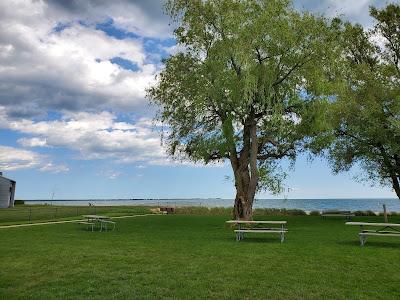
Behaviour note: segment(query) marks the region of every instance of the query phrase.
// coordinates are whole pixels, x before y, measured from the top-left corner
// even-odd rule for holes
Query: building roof
[[[0,173],[0,178],[8,180],[14,183],[16,183],[16,181],[5,177]]]

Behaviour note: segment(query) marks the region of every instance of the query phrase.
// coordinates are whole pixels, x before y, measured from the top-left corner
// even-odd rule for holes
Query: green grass
[[[12,208],[0,209],[0,225],[22,224],[27,223],[32,223],[48,221],[52,221],[74,219],[80,219],[85,214],[97,214],[115,216],[145,214],[150,213],[149,207],[143,206],[78,206],[74,207],[70,206],[36,205],[19,205]]]
[[[312,299],[400,299],[400,240],[393,238],[370,238],[364,248],[359,246],[357,227],[344,226],[344,220],[305,216],[263,217],[270,219],[287,219],[289,232],[286,240],[282,245],[277,236],[263,235],[250,235],[242,242],[235,242],[232,229],[223,223],[229,216],[166,215],[123,219],[118,219],[118,230],[113,232],[89,232],[75,224],[48,225],[0,230],[0,299]],[[382,221],[380,217],[361,217],[354,220],[373,221]],[[389,221],[400,222],[400,217],[394,217]]]

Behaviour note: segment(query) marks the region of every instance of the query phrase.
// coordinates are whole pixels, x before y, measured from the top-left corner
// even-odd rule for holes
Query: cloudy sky
[[[48,199],[53,192],[56,198],[72,199],[78,198],[187,197],[217,197],[232,198],[234,194],[233,183],[225,178],[231,174],[229,165],[205,167],[174,163],[166,157],[157,132],[153,130],[151,119],[155,110],[145,100],[145,88],[153,84],[155,75],[162,66],[161,59],[174,52],[175,44],[168,18],[163,14],[162,1],[152,0],[90,1],[66,0],[7,0],[0,3],[0,171],[17,181],[17,199]],[[290,191],[283,196],[298,198],[371,197],[394,197],[390,189],[375,188],[353,181],[358,169],[350,173],[333,176],[326,162],[319,159],[309,162],[306,157],[300,157],[286,183]],[[339,14],[352,21],[361,23],[368,28],[372,24],[367,12],[369,5],[383,6],[385,1],[361,0],[352,1],[332,0],[297,0],[294,5],[299,9],[306,9],[332,16]],[[267,192],[259,197],[271,197]]]

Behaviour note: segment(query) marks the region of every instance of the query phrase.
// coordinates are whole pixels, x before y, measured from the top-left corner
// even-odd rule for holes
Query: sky
[[[45,0],[9,0],[0,3],[0,170],[7,177],[17,181],[16,199],[49,199],[53,194],[55,199],[116,198],[206,198],[210,197],[233,198],[235,194],[229,163],[207,166],[174,161],[166,155],[158,132],[154,130],[152,120],[155,110],[145,98],[145,89],[155,83],[155,76],[162,67],[162,59],[174,54],[177,50],[168,17],[163,14],[163,0],[122,0],[118,1],[96,0],[81,1]],[[374,187],[358,181],[360,170],[356,168],[348,173],[333,175],[327,162],[320,157],[310,161],[307,154],[298,158],[294,169],[289,171],[283,195],[273,196],[266,192],[259,193],[258,198],[352,198],[395,197],[390,188]],[[380,7],[387,2],[376,0],[343,1],[339,0],[297,0],[294,4],[297,9],[305,9],[332,17],[338,15],[369,28],[372,21],[368,14],[368,6],[373,5]]]

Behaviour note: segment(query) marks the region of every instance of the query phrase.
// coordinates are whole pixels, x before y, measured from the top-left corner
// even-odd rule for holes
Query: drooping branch
[[[295,150],[295,146],[293,145],[291,145],[287,147],[288,148],[279,147],[273,151],[260,154],[257,157],[258,160],[277,159],[280,159],[284,157],[291,156],[293,155],[292,151]]]
[[[313,54],[311,53],[310,53],[303,57],[304,61],[300,61],[298,62],[289,69],[289,71],[280,78],[279,78],[271,85],[274,87],[280,84],[288,78],[296,69],[300,68],[313,59],[309,57]]]

